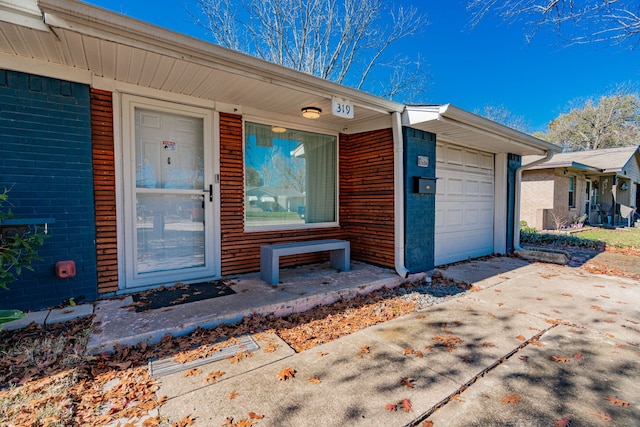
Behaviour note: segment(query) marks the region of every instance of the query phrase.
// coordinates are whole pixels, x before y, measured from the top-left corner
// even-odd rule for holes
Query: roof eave
[[[508,127],[461,109],[450,104],[441,105],[408,105],[403,115],[403,125],[419,127],[429,122],[437,122],[448,123],[454,126],[484,135],[491,135],[505,141],[512,145],[518,145],[525,149],[520,151],[529,151],[525,154],[534,154],[543,155],[549,152],[556,153],[562,151],[561,147]]]
[[[113,41],[137,46],[141,43],[164,52],[171,51],[181,57],[189,57],[201,61],[214,68],[222,68],[227,71],[251,77],[314,94],[321,94],[326,97],[341,96],[362,107],[386,113],[399,112],[404,111],[404,105],[310,75],[265,61],[239,52],[234,51],[194,38],[84,3],[67,0],[39,0],[38,5],[43,13],[46,24],[51,27],[59,27],[96,35]]]

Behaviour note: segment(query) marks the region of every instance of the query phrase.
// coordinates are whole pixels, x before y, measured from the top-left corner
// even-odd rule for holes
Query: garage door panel
[[[437,184],[436,199],[435,264],[440,265],[493,253],[494,193],[493,155],[491,154],[456,146],[439,144],[436,153],[436,175],[439,179]]]

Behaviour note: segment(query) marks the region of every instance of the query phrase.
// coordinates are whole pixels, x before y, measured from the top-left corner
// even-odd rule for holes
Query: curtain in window
[[[303,144],[305,153],[307,169],[306,183],[307,195],[307,213],[305,218],[307,223],[336,222],[336,150],[335,137],[331,137],[323,135],[315,135],[311,137],[307,136]]]

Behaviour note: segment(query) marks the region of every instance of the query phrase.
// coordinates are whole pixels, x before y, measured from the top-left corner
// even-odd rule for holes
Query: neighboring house
[[[259,270],[260,246],[274,243],[336,238],[350,240],[352,260],[394,268],[401,276],[472,257],[513,251],[517,170],[522,155],[543,155],[558,151],[558,147],[449,105],[405,106],[72,0],[0,0],[0,187],[8,187],[16,216],[54,218],[40,260],[3,294],[1,308],[37,309],[62,303],[72,297],[78,302],[181,282],[190,283]],[[327,260],[326,253],[283,257],[281,266],[292,266]],[[56,278],[54,263],[65,260],[76,262],[76,277]],[[305,190],[285,194],[273,188],[286,186]],[[265,220],[252,222],[254,208],[261,210]],[[284,212],[267,212],[259,198]]]
[[[551,160],[523,170],[521,204],[521,219],[527,222],[528,226],[541,230],[546,229],[555,229],[564,224],[568,226],[582,218],[585,223],[593,225],[627,225],[630,212],[640,205],[640,146],[634,146],[556,154]],[[525,165],[537,159],[535,156],[522,159]]]

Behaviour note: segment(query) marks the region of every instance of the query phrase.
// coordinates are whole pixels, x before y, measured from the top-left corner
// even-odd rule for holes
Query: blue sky
[[[640,81],[640,48],[633,50],[601,44],[565,46],[557,43],[557,36],[549,31],[538,33],[531,44],[526,42],[527,29],[520,24],[508,25],[494,18],[483,21],[474,29],[469,28],[470,15],[465,9],[466,2],[462,0],[403,0],[396,3],[413,4],[428,15],[429,24],[421,34],[394,48],[419,53],[428,65],[431,83],[422,101],[435,104],[450,103],[472,112],[479,112],[486,105],[503,106],[515,115],[524,117],[532,131],[544,131],[547,123],[566,111],[571,101],[609,93],[616,85],[630,84],[637,89]],[[186,9],[197,11],[195,0],[91,0],[87,2],[172,30],[207,40],[207,31],[194,24]]]

